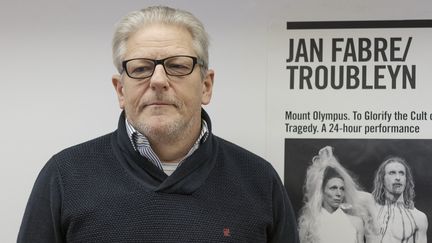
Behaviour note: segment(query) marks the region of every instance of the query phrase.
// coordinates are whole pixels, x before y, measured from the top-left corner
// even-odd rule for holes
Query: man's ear
[[[117,74],[116,74],[112,76],[112,83],[115,89],[118,99],[119,105],[121,109],[124,109],[124,105],[125,101],[124,100],[123,87],[123,83],[121,79],[121,75]]]
[[[214,81],[214,70],[209,69],[204,79],[203,79],[202,98],[202,104],[205,105],[209,104],[212,96],[212,92]]]

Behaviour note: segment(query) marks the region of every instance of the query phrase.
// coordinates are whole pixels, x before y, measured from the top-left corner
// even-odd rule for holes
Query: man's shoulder
[[[255,162],[259,164],[267,165],[270,164],[269,162],[260,156],[241,146],[229,141],[219,137],[215,136],[217,140],[218,138],[220,149],[221,147],[223,153],[228,154],[226,155],[234,156],[240,159],[240,160],[243,159],[247,160],[251,162]]]
[[[420,234],[426,234],[426,232],[428,228],[428,220],[426,214],[423,212],[414,207],[411,211],[412,211],[412,217],[413,217],[418,228],[420,232],[423,232]]]
[[[272,173],[274,173],[274,169],[270,162],[258,155],[234,143],[219,137],[215,137],[218,139],[219,149],[219,155],[232,162],[231,164],[241,168],[241,170],[256,170],[264,172],[265,171]]]
[[[101,171],[113,159],[111,151],[110,138],[112,133],[110,133],[70,147],[63,150],[53,155],[47,162],[39,174],[38,180],[42,182],[46,182],[52,178],[59,176],[59,174],[63,181],[74,177],[74,175],[88,175],[97,171]]]
[[[85,158],[91,157],[95,155],[106,154],[111,148],[111,137],[114,133],[109,133],[104,135],[72,146],[64,149],[54,155],[51,159],[59,162],[64,161],[79,160]]]
[[[421,221],[425,221],[427,224],[427,217],[425,213],[421,211],[414,207],[412,210],[414,218],[419,220]]]

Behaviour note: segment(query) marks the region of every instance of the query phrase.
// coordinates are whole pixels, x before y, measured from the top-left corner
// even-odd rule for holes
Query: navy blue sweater
[[[270,164],[261,158],[245,150],[210,133],[206,140],[194,154],[190,157],[169,177],[134,150],[125,130],[124,114],[121,115],[117,131],[73,147],[67,149],[53,156],[40,173],[30,196],[18,237],[18,242],[46,243],[57,242],[98,242],[177,242],[282,242],[293,243],[298,242],[295,219],[287,194],[277,174]],[[210,119],[203,110],[203,117],[207,122],[211,131]]]

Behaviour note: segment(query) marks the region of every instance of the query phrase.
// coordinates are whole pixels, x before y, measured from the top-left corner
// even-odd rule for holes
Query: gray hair
[[[131,35],[137,32],[141,28],[146,25],[154,23],[160,23],[172,25],[177,25],[186,28],[192,36],[193,42],[192,44],[198,58],[202,62],[201,75],[203,78],[207,71],[209,63],[208,56],[209,37],[201,21],[189,12],[164,6],[152,6],[141,10],[132,12],[123,17],[117,25],[113,38],[112,45],[112,52],[114,64],[120,74],[123,70],[122,65],[126,51],[126,44]]]

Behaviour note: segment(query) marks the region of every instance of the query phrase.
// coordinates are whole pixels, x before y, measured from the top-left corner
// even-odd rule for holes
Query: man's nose
[[[169,84],[168,81],[168,77],[163,66],[164,65],[159,64],[155,66],[155,69],[152,76],[150,78],[150,87],[153,89],[165,89],[167,88]]]

